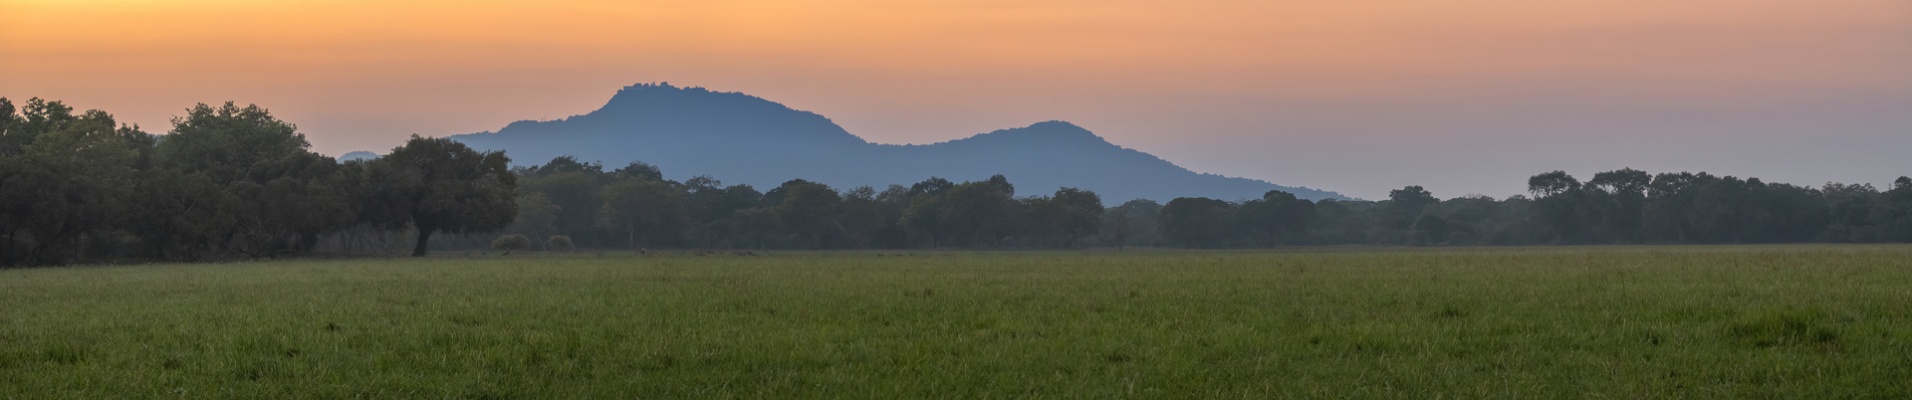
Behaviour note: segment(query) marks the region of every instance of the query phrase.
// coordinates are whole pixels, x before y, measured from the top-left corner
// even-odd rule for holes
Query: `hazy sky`
[[[1581,177],[1624,166],[1656,172],[1691,170],[1810,185],[1832,181],[1882,183],[1912,172],[1912,0],[1615,0],[897,1],[296,1],[0,0],[0,97],[59,99],[83,109],[99,108],[158,133],[194,102],[258,103],[299,126],[320,153],[390,149],[411,133],[437,136],[497,129],[513,120],[563,117],[594,110],[622,85],[653,82],[744,92],[830,117],[854,134],[885,143],[929,143],[1047,120],[1073,121],[1121,145],[1153,153],[1191,169],[1378,198],[1403,185],[1421,184],[1442,198],[1472,193],[1500,197],[1523,192],[1526,176],[1560,168]]]

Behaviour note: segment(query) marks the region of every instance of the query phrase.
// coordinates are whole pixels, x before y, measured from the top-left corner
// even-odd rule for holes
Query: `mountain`
[[[1152,155],[1113,144],[1087,130],[1066,122],[1052,121],[927,145],[874,144],[850,133],[823,116],[744,94],[658,84],[641,84],[621,89],[604,107],[589,113],[557,120],[513,122],[495,132],[454,135],[452,139],[482,150],[505,150],[518,165],[538,165],[561,155],[602,162],[608,170],[637,160],[659,166],[671,180],[706,174],[730,184],[745,183],[763,190],[800,177],[842,189],[865,185],[881,188],[890,184],[911,184],[933,176],[959,182],[1003,174],[1017,185],[1019,196],[1046,194],[1064,186],[1096,191],[1110,205],[1137,198],[1165,201],[1175,197],[1209,197],[1230,200],[1258,198],[1268,190],[1284,190],[1306,199],[1347,198],[1339,194],[1313,189],[1281,186],[1263,181],[1192,172]]]
[[[340,162],[343,162],[357,160],[369,160],[378,158],[380,155],[367,151],[353,151],[343,154],[336,159]]]

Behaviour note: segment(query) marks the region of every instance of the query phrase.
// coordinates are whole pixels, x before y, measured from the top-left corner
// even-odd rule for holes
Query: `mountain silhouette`
[[[712,91],[699,87],[678,88],[665,83],[623,87],[602,109],[558,120],[512,122],[498,131],[456,135],[449,138],[482,150],[505,150],[518,165],[538,165],[562,155],[602,163],[609,169],[640,161],[658,166],[672,180],[707,174],[728,184],[748,184],[763,190],[791,179],[805,179],[844,189],[866,185],[880,189],[890,184],[907,185],[933,176],[960,182],[1002,174],[1016,184],[1019,196],[1046,194],[1064,186],[1095,191],[1110,205],[1137,198],[1165,201],[1177,197],[1208,197],[1229,200],[1259,198],[1268,190],[1283,190],[1305,199],[1347,199],[1340,194],[1314,189],[1282,186],[1262,181],[1193,172],[1147,153],[1117,146],[1085,129],[1066,122],[1051,121],[927,145],[873,144],[848,132],[825,117],[741,93]]]
[[[350,151],[338,157],[337,160],[341,162],[357,160],[366,160],[375,159],[380,156],[376,154],[368,151]]]

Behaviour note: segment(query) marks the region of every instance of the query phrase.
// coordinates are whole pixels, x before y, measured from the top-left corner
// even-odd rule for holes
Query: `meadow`
[[[458,398],[1415,398],[1912,398],[1912,246],[1596,247],[1424,249],[1309,249],[1262,251],[901,252],[780,252],[772,254],[596,253],[272,261],[220,264],[109,266],[0,270],[0,398]]]

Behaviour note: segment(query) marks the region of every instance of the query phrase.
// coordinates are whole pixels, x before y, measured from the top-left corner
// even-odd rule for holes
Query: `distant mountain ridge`
[[[380,156],[376,154],[368,151],[352,151],[341,155],[336,159],[340,162],[359,160],[366,160],[375,159]]]
[[[728,184],[745,183],[764,190],[791,179],[806,179],[842,189],[866,185],[880,189],[890,184],[910,184],[935,176],[959,182],[1003,174],[1016,184],[1019,196],[1046,194],[1064,186],[1096,191],[1110,205],[1137,198],[1165,201],[1175,197],[1207,197],[1231,200],[1258,198],[1268,190],[1284,190],[1306,199],[1348,198],[1337,193],[1307,188],[1282,186],[1260,180],[1196,173],[1144,152],[1117,146],[1085,129],[1066,122],[1050,121],[927,145],[874,144],[848,132],[825,117],[745,94],[659,84],[641,84],[622,88],[603,108],[584,114],[551,121],[516,121],[497,131],[449,136],[454,140],[482,150],[505,150],[518,165],[535,165],[566,155],[616,168],[637,160],[659,166],[671,180],[707,174]]]

